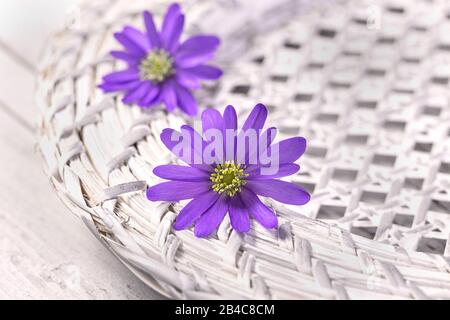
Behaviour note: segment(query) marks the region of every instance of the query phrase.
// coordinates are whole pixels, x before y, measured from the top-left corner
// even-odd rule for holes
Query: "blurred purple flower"
[[[174,230],[183,230],[195,224],[194,234],[198,237],[207,237],[217,228],[228,212],[232,227],[239,232],[248,232],[250,228],[250,217],[254,218],[264,227],[269,229],[278,227],[277,215],[261,201],[258,196],[268,197],[287,204],[302,205],[310,200],[309,193],[297,185],[278,179],[296,173],[300,167],[293,163],[305,152],[306,140],[300,136],[273,143],[277,129],[273,128],[262,131],[267,118],[267,108],[258,103],[249,115],[241,130],[237,130],[237,117],[235,109],[229,105],[225,110],[223,116],[216,110],[210,108],[202,113],[203,136],[189,126],[183,126],[181,133],[172,129],[164,129],[161,135],[161,139],[165,146],[189,166],[171,165],[157,166],[153,171],[156,176],[172,181],[162,183],[147,189],[147,198],[152,201],[176,201],[192,199],[179,213],[174,224]],[[257,145],[262,149],[277,156],[277,170],[269,174],[263,173],[263,164],[258,160],[256,164],[250,162],[249,150],[245,149],[244,156],[239,156],[238,146],[242,141],[239,137],[252,130],[258,133]],[[223,133],[224,145],[215,162],[207,162],[205,150],[214,142],[204,133],[211,129]],[[193,149],[187,154],[183,151],[183,155],[179,154],[177,138],[181,140],[188,137],[188,147]],[[224,149],[232,144],[231,155]],[[200,150],[196,149],[195,139],[199,140]],[[200,156],[200,164],[192,159]],[[227,134],[231,129],[233,136]]]
[[[120,91],[126,93],[122,101],[127,104],[136,104],[145,108],[164,103],[168,111],[173,111],[177,106],[188,115],[194,116],[197,112],[197,103],[190,90],[200,88],[202,80],[216,80],[222,75],[222,71],[216,67],[204,64],[212,59],[220,41],[217,37],[205,35],[193,36],[180,44],[180,36],[183,30],[185,17],[182,13],[178,4],[172,4],[168,9],[164,19],[161,32],[157,32],[153,19],[152,14],[146,11],[143,15],[146,29],[145,33],[130,26],[126,26],[122,31],[114,35],[118,42],[124,47],[124,51],[114,51],[110,54],[115,58],[127,62],[127,69],[109,74],[103,77],[103,82],[99,87],[105,92],[115,92]]]

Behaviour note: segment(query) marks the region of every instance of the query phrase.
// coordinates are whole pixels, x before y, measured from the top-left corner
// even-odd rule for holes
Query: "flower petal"
[[[165,16],[163,20],[162,33],[167,33],[172,29],[176,19],[180,14],[181,16],[181,9],[179,4],[177,3],[172,3],[168,8],[166,12]]]
[[[220,197],[205,213],[204,212],[196,222],[194,232],[195,236],[200,237],[206,237],[210,235],[213,231],[217,229],[221,222],[223,221],[224,217],[228,210],[228,205],[225,197]]]
[[[250,180],[263,180],[279,178],[285,177],[294,174],[300,170],[300,166],[296,164],[288,163],[290,164],[281,164],[278,169],[276,173],[272,174],[264,174],[263,175],[264,171],[261,171],[261,167],[259,166],[251,166],[247,167],[246,171],[249,175],[247,179]]]
[[[209,181],[209,176],[207,172],[188,166],[172,165],[162,165],[154,168],[153,173],[157,176],[161,178],[169,180],[182,181],[198,182],[203,181]]]
[[[242,201],[240,196],[234,196],[229,202],[229,212],[231,224],[233,228],[237,231],[247,233],[250,229],[250,223],[249,214],[248,210]]]
[[[219,194],[215,192],[207,192],[196,197],[187,204],[180,212],[177,216],[173,226],[174,230],[182,230],[186,229],[192,225],[200,216],[214,204],[215,204],[219,197]]]
[[[202,122],[203,138],[208,144],[211,143],[214,148],[214,153],[213,158],[207,160],[208,163],[214,162],[215,163],[223,163],[224,159],[225,135],[224,126],[224,122],[222,116],[218,110],[214,109],[206,109],[201,116]],[[217,136],[218,133],[221,136]],[[210,156],[209,154],[207,155],[204,156]]]
[[[177,154],[175,148],[181,144],[183,139],[188,137],[187,132],[181,133],[175,130],[170,128],[166,128],[161,132],[160,138],[163,143],[170,151],[174,153],[174,155],[183,161],[188,164],[192,164],[193,163],[192,159],[194,150],[190,150],[191,154],[184,154],[184,148],[183,150],[183,154]],[[192,145],[192,140],[191,143]]]
[[[224,130],[224,122],[222,116],[218,110],[214,109],[207,109],[201,114],[203,134],[204,133],[211,129],[216,129],[222,131]]]
[[[131,104],[141,99],[145,96],[147,92],[151,90],[152,86],[149,82],[141,82],[138,87],[126,94],[122,100],[124,104]]]
[[[183,70],[192,74],[198,77],[199,78],[207,80],[215,80],[221,77],[223,73],[222,70],[216,67],[207,65],[200,65],[194,67],[183,69]]]
[[[160,138],[164,145],[171,151],[172,151],[177,144],[180,143],[181,135],[181,133],[175,130],[170,128],[167,128],[162,131]]]
[[[135,28],[128,26],[126,26],[123,31],[124,36],[125,35],[144,51],[148,52],[151,48],[149,41],[146,35],[139,30]]]
[[[135,81],[141,80],[140,79],[138,70],[134,68],[131,68],[126,70],[114,72],[107,75],[103,77],[103,82],[119,83]]]
[[[253,151],[258,148],[258,143],[260,134],[260,130],[264,127],[268,112],[266,107],[261,104],[257,104],[250,113],[245,122],[241,130],[238,135],[237,144],[236,160],[238,163],[249,164],[257,164],[258,162],[257,152]],[[254,156],[251,159],[249,155]]]
[[[163,22],[163,25],[161,35],[160,33],[163,46],[170,52],[175,49],[178,45],[180,36],[184,26],[184,16],[181,12],[180,6],[177,4],[172,4],[168,9]]]
[[[261,201],[255,193],[248,189],[244,187],[242,190],[240,195],[244,204],[245,204],[251,216],[256,220],[264,227],[269,229],[277,228],[278,224],[278,219],[274,212],[264,204]]]
[[[231,161],[235,160],[237,144],[237,139],[236,135],[237,127],[237,115],[235,110],[233,106],[230,105],[225,108],[223,115],[225,130],[226,130],[225,135],[225,140],[226,160]],[[227,133],[233,135],[232,141],[228,141]]]
[[[166,45],[167,50],[171,53],[173,53],[179,45],[179,40],[184,27],[185,17],[184,15],[180,15],[177,20],[173,30],[170,36],[167,40]]]
[[[300,187],[294,184],[279,180],[269,179],[271,180],[248,180],[246,186],[246,187],[254,192],[259,195],[272,198],[277,201],[288,204],[297,205],[302,205],[306,203],[310,200],[310,196],[307,191]]]
[[[120,51],[111,51],[110,53],[112,57],[127,62],[129,66],[132,66],[136,68],[140,61],[140,58],[137,56],[132,54],[132,53]]]
[[[160,136],[161,140],[164,144],[173,154],[184,162],[194,167],[208,172],[212,170],[211,166],[202,164],[203,160],[203,147],[204,149],[203,141],[201,137],[192,127],[186,125],[181,127],[183,128],[181,133],[175,130],[168,128],[163,130]],[[189,151],[184,148],[188,148],[187,143],[191,142]],[[176,147],[182,147],[181,150],[177,150]],[[184,142],[183,143],[183,139],[188,139],[188,141]]]
[[[152,48],[160,48],[161,44],[160,42],[160,38],[155,26],[152,14],[148,11],[144,11],[144,21],[146,28],[149,41]]]
[[[106,93],[121,91],[124,91],[133,90],[140,85],[140,81],[130,81],[132,82],[122,83],[104,83],[98,86],[101,89]]]
[[[195,129],[188,125],[183,125],[181,128],[182,133],[185,135],[189,136],[190,141],[191,143],[192,155],[194,156],[193,163],[197,163],[199,159],[203,161],[203,151],[205,148],[205,143],[202,138],[202,137]],[[205,165],[205,167],[210,168],[212,168],[208,165]]]
[[[235,130],[237,129],[237,115],[235,110],[233,106],[229,105],[228,105],[225,110],[223,116],[224,121],[226,129],[230,129]]]
[[[147,198],[152,201],[177,201],[195,198],[197,196],[203,193],[211,190],[211,182],[197,182],[175,181],[168,181],[149,188],[147,190]]]
[[[142,58],[148,53],[144,50],[132,40],[127,36],[123,33],[117,32],[119,33],[114,33],[114,36],[118,42],[122,44],[126,50],[128,52],[140,58]]]
[[[206,62],[212,58],[220,43],[219,38],[214,36],[199,35],[190,38],[184,42],[179,46],[175,55],[175,59],[177,66],[184,68],[194,67],[202,64]]]
[[[175,78],[176,80],[180,85],[190,89],[197,89],[201,87],[200,81],[199,78],[192,74],[183,70],[184,69],[178,69],[176,73]]]
[[[157,86],[151,86],[151,88],[144,96],[139,102],[139,106],[144,107],[144,108],[149,107],[154,104],[155,100],[157,97],[160,91],[160,88]]]
[[[197,102],[194,97],[190,91],[183,87],[178,85],[176,88],[176,90],[179,106],[183,112],[184,111],[187,115],[193,116],[197,115],[198,110],[197,103]]]
[[[163,88],[161,94],[161,98],[164,102],[166,106],[168,111],[172,111],[176,109],[178,102],[174,83],[170,80],[169,80],[164,83]]]
[[[271,155],[269,147],[275,138],[278,130],[274,127],[269,128],[259,135],[257,144],[258,148],[252,148],[250,145],[249,150],[246,150],[246,159],[250,160],[251,159],[256,159],[256,163],[251,164],[251,166],[258,164],[259,166],[263,166],[267,164],[262,162],[270,160],[269,156]],[[262,157],[266,157],[266,160]]]
[[[249,129],[253,129],[258,131],[262,129],[263,128],[267,118],[268,112],[266,107],[262,104],[257,104],[251,112],[247,119],[246,120],[242,128],[244,132]]]
[[[262,150],[267,151],[267,149],[272,143],[275,140],[277,133],[278,132],[276,127],[270,127],[262,133],[259,137],[259,144],[260,148],[265,148]]]
[[[307,143],[305,138],[301,137],[294,137],[279,142],[271,146],[269,149],[269,151],[272,157],[274,151],[279,157],[279,163],[282,164],[288,163],[292,163],[299,159],[303,154],[305,152]]]

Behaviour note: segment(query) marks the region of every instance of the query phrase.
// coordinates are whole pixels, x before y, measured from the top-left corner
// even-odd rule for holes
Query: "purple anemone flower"
[[[103,76],[103,82],[99,87],[105,92],[124,92],[123,102],[127,104],[136,104],[144,108],[164,103],[168,111],[172,111],[178,107],[187,114],[192,116],[197,114],[197,103],[190,90],[201,88],[201,80],[216,80],[223,74],[219,68],[204,64],[212,59],[220,41],[216,36],[196,35],[180,43],[180,37],[183,30],[185,17],[182,13],[178,4],[172,4],[168,9],[163,22],[161,31],[157,32],[151,12],[144,12],[143,16],[146,29],[145,33],[130,26],[126,26],[122,32],[113,34],[118,42],[124,47],[124,51],[112,51],[111,55],[115,58],[125,61],[127,65],[126,69]]]
[[[195,224],[194,234],[198,237],[207,237],[219,226],[228,212],[232,227],[239,232],[248,232],[250,228],[250,217],[256,220],[264,227],[269,229],[278,227],[277,215],[261,201],[259,197],[268,197],[280,202],[293,205],[303,205],[311,199],[309,193],[299,186],[279,179],[296,173],[300,167],[294,163],[305,152],[306,140],[299,136],[274,143],[276,128],[263,129],[268,113],[265,106],[257,104],[246,120],[241,130],[238,131],[236,110],[231,106],[227,106],[222,116],[217,110],[209,109],[202,113],[202,136],[190,126],[182,126],[181,132],[171,129],[164,129],[161,135],[161,139],[165,146],[188,165],[164,165],[156,167],[153,172],[157,176],[170,181],[147,188],[147,198],[152,201],[178,201],[192,199],[179,213],[173,226],[175,230],[184,230]],[[262,161],[264,157],[253,157],[252,153],[259,155],[269,154],[276,165],[276,170],[267,171],[269,163]],[[248,140],[250,132],[257,132],[256,140],[252,143]],[[187,149],[180,148],[180,142],[186,142]],[[220,134],[213,139],[211,132]],[[259,146],[254,151],[252,147]]]

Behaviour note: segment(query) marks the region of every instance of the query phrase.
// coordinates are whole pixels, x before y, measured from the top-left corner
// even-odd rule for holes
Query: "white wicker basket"
[[[126,266],[152,288],[171,298],[245,298],[276,299],[323,298],[331,299],[398,298],[403,299],[450,298],[449,236],[450,232],[450,62],[449,7],[442,1],[376,1],[287,1],[186,1],[181,4],[188,17],[188,32],[212,31],[224,40],[217,60],[226,72],[218,84],[207,86],[197,94],[201,105],[222,106],[234,104],[242,117],[258,102],[265,103],[271,110],[269,118],[284,136],[300,135],[308,138],[308,150],[300,162],[302,169],[292,180],[310,189],[314,197],[307,206],[293,207],[266,201],[276,210],[281,222],[278,231],[267,231],[255,223],[246,236],[231,231],[229,221],[224,221],[215,236],[208,239],[196,239],[191,230],[175,232],[170,227],[181,205],[153,203],[146,199],[145,187],[159,182],[151,173],[154,166],[174,161],[159,140],[159,133],[166,127],[177,128],[188,120],[178,113],[167,115],[163,110],[149,112],[123,105],[116,96],[104,95],[96,86],[103,75],[119,67],[107,54],[116,45],[111,34],[128,23],[140,26],[142,9],[149,9],[159,16],[169,4],[165,1],[98,0],[82,4],[78,24],[56,35],[49,44],[42,60],[38,85],[39,124],[40,146],[52,184],[63,201]]]

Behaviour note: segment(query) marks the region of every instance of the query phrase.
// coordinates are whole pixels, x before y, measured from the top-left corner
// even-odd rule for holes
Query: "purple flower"
[[[293,205],[302,205],[310,201],[310,195],[298,185],[286,182],[278,179],[294,174],[299,170],[299,166],[293,163],[305,152],[306,140],[300,136],[274,143],[276,128],[263,129],[267,116],[267,108],[258,103],[249,115],[241,130],[237,130],[237,117],[235,109],[231,106],[227,107],[222,115],[217,110],[209,109],[202,113],[202,136],[189,126],[183,126],[181,132],[170,129],[164,129],[161,135],[162,143],[188,165],[164,165],[156,167],[153,172],[158,177],[170,180],[147,189],[147,198],[152,201],[176,201],[192,199],[179,213],[174,224],[174,230],[183,230],[195,224],[194,234],[198,237],[207,237],[217,228],[228,212],[232,227],[239,232],[248,232],[250,228],[250,217],[256,220],[266,228],[277,228],[278,222],[276,214],[260,200],[259,196],[268,197],[280,202]],[[263,157],[252,157],[252,152],[261,155],[265,153],[270,154],[277,164],[276,170],[271,172],[263,170],[268,168],[268,162],[263,162]],[[251,143],[245,137],[250,132],[258,132],[257,139]],[[208,135],[212,131],[223,135],[215,135],[224,142],[217,145],[217,140]],[[212,161],[208,159],[212,144],[219,146],[211,153]],[[181,142],[187,142],[188,150],[179,148]],[[257,144],[257,149],[253,150]]]
[[[168,111],[173,111],[177,106],[185,113],[192,116],[197,114],[197,103],[190,90],[200,88],[202,80],[216,80],[222,75],[222,71],[218,68],[204,64],[212,58],[221,40],[214,36],[201,35],[193,36],[180,44],[180,36],[183,29],[185,17],[182,13],[178,4],[172,4],[168,9],[164,19],[161,32],[157,31],[151,13],[147,12],[143,14],[146,29],[145,33],[130,26],[126,26],[122,31],[114,35],[118,42],[124,47],[124,51],[114,51],[110,54],[115,58],[127,62],[127,69],[109,74],[103,77],[103,82],[99,87],[105,92],[115,92],[120,91],[126,93],[122,101],[127,104],[135,104],[145,108],[164,103]]]

